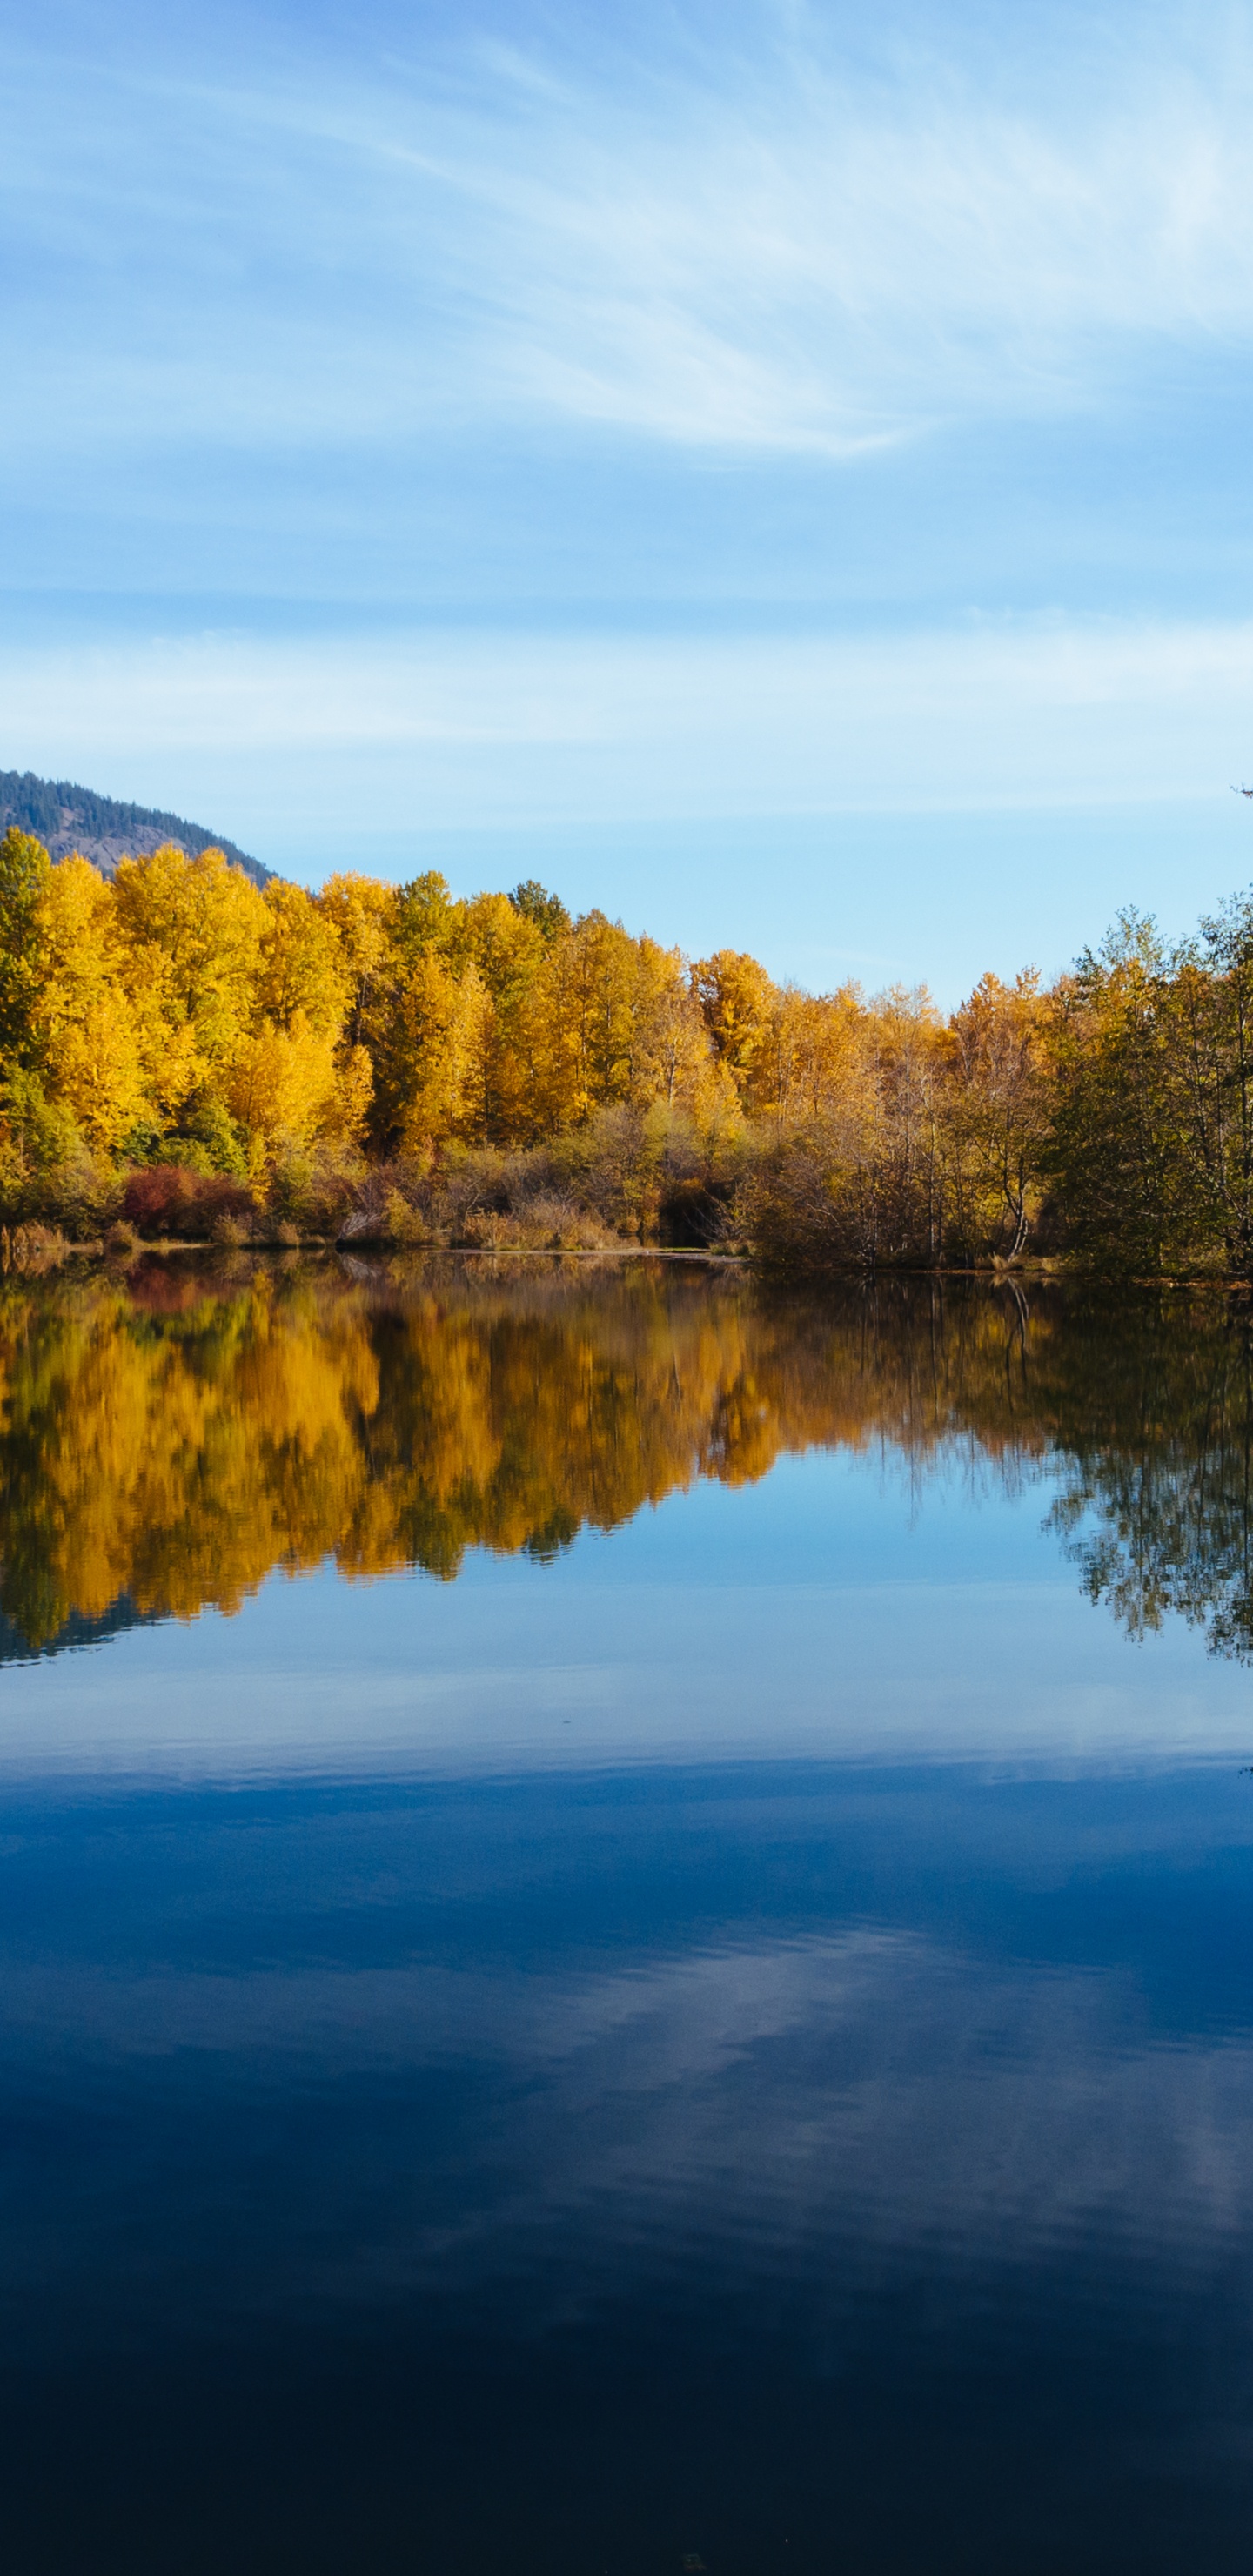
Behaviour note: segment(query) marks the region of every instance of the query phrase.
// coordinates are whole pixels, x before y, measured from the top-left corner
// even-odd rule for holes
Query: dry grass
[[[599,1250],[612,1248],[622,1240],[587,1209],[580,1209],[572,1199],[539,1194],[515,1212],[483,1211],[465,1219],[458,1240],[470,1247],[492,1250]]]
[[[252,1240],[252,1228],[246,1219],[226,1212],[217,1218],[211,1229],[211,1239],[217,1246],[228,1249],[238,1249]]]

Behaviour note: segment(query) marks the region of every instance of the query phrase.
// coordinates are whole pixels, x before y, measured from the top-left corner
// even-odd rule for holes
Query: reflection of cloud
[[[786,2279],[824,2308],[843,2300],[855,2275],[901,2261],[956,2275],[1067,2255],[1189,2270],[1229,2256],[1253,2230],[1253,2047],[1246,2040],[1157,2045],[1109,1975],[981,1964],[914,1937],[864,1930],[840,1937],[725,1944],[586,1977],[424,1968],[221,1977],[11,1977],[3,2002],[7,2054],[35,2060],[41,2086],[70,2058],[87,2090],[129,2095],[143,2147],[107,2154],[53,2248],[32,2230],[15,2258],[19,2272],[56,2278],[63,2260],[110,2271],[109,2238],[124,2239],[138,2162],[158,2168],[151,2227],[161,2264],[176,2268],[230,2210],[233,2258],[204,2297],[249,2309],[319,2296],[371,2305],[414,2293],[465,2295],[541,2271],[562,2314],[647,2272]],[[274,2200],[258,2246],[248,2232],[266,2140],[275,2140]],[[463,2118],[433,2135],[424,2105],[431,2080],[464,2093]],[[195,2138],[211,2111],[212,2170]]]

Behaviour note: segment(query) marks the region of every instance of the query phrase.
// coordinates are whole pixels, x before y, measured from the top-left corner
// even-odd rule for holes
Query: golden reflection
[[[331,1559],[352,1579],[413,1565],[451,1579],[469,1547],[549,1555],[587,1525],[607,1530],[702,1475],[738,1485],[763,1476],[783,1450],[879,1443],[923,1472],[940,1446],[961,1446],[971,1469],[1011,1483],[1051,1455],[1061,1475],[1053,1517],[1090,1590],[1139,1633],[1172,1608],[1205,1623],[1219,1648],[1244,1653],[1253,1634],[1248,1578],[1250,1385],[1248,1335],[1223,1300],[1079,1308],[1051,1292],[907,1280],[837,1289],[819,1301],[772,1300],[741,1273],[650,1261],[548,1264],[427,1257],[413,1262],[144,1267],[130,1278],[8,1286],[0,1303],[0,1602],[12,1645],[45,1648],[77,1621],[235,1610],[274,1567],[296,1571]]]

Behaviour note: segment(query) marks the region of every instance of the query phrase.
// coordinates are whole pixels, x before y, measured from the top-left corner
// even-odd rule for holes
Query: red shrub
[[[220,1217],[249,1218],[255,1213],[254,1201],[246,1185],[225,1175],[215,1174],[196,1180],[196,1202],[197,1230],[209,1235],[215,1223]]]
[[[136,1169],[129,1175],[123,1199],[123,1215],[145,1236],[203,1237],[209,1235],[217,1218],[227,1215],[242,1217],[252,1212],[251,1195],[242,1183],[223,1175],[200,1176],[177,1165],[165,1164]]]
[[[184,1233],[194,1204],[195,1176],[178,1166],[158,1165],[133,1171],[129,1177],[123,1199],[123,1214],[141,1233],[151,1236]]]

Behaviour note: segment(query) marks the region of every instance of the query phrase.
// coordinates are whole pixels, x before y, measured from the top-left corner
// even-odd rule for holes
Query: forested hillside
[[[278,879],[259,889],[215,848],[191,857],[173,845],[120,861],[112,879],[12,828],[0,844],[0,1222],[54,1222],[81,1239],[120,1226],[241,1241],[279,1229],[509,1248],[658,1239],[746,1244],[782,1270],[1009,1261],[1036,1254],[1147,1274],[1253,1272],[1253,897],[1234,901],[1173,950],[1135,913],[1049,990],[1028,970],[1008,985],[988,973],[958,1010],[945,1016],[923,988],[867,996],[853,983],[820,997],[775,982],[751,955],[725,948],[694,961],[593,911],[577,919],[536,882],[458,900],[433,871],[398,887],[344,872],[314,894]]]
[[[270,881],[272,872],[219,835],[167,812],[109,798],[67,781],[51,781],[17,771],[0,773],[0,831],[10,825],[37,837],[55,859],[76,851],[109,877],[123,855],[149,854],[164,843],[173,842],[193,856],[213,845],[261,887]]]

